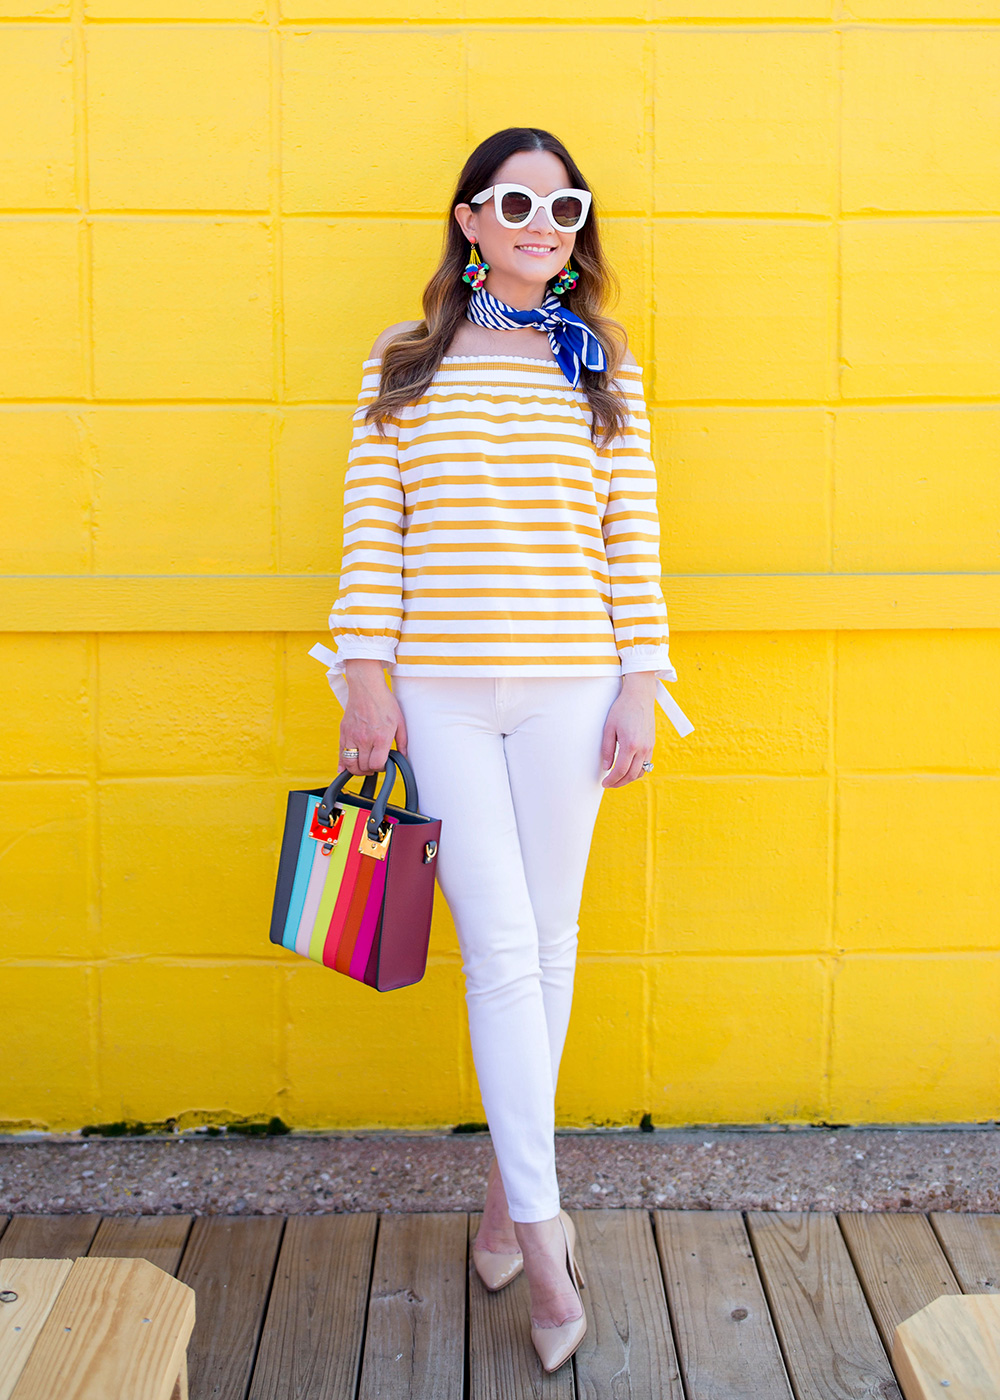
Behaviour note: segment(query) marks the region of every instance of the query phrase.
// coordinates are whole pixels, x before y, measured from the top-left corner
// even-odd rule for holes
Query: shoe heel
[[[585,1279],[579,1264],[574,1255],[572,1259],[573,1270],[578,1284],[580,1288],[586,1287]]]

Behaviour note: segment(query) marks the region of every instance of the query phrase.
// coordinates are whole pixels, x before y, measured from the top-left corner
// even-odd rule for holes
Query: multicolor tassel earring
[[[557,295],[562,295],[566,292],[574,289],[579,278],[579,272],[571,268],[569,258],[566,264],[559,274],[552,287],[552,291]]]
[[[472,243],[470,261],[466,267],[461,279],[470,284],[472,290],[476,291],[480,289],[485,281],[490,265],[480,260],[475,243]]]

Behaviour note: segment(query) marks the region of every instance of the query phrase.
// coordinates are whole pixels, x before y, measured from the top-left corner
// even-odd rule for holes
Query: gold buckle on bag
[[[388,846],[393,827],[388,823],[379,841],[372,841],[367,832],[367,823],[363,827],[358,849],[359,853],[379,860],[386,860]]]

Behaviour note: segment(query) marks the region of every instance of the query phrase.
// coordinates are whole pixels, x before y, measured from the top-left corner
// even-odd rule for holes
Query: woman
[[[628,785],[652,769],[655,678],[675,679],[660,586],[655,485],[641,375],[620,326],[601,315],[611,282],[586,181],[562,143],[545,131],[512,127],[485,140],[465,163],[451,207],[442,261],[423,294],[425,320],[395,324],[379,335],[365,364],[345,487],[344,546],[340,592],[330,617],[338,654],[327,676],[346,701],[340,732],[342,765],[357,775],[380,770],[393,743],[410,758],[418,778],[423,809],[443,819],[437,878],[457,924],[474,1061],[495,1151],[473,1257],[486,1287],[501,1288],[524,1268],[530,1289],[531,1338],[547,1371],[571,1357],[586,1331],[572,1221],[560,1208],[554,1156],[554,1094],[571,1005],[582,885],[593,829],[603,789]]]

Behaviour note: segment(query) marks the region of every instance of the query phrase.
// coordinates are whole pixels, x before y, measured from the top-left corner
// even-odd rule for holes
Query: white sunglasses
[[[492,196],[498,221],[508,228],[521,228],[532,219],[539,207],[544,208],[553,226],[567,232],[577,231],[584,224],[591,205],[592,197],[591,192],[578,189],[560,189],[547,196],[539,196],[533,191],[518,184],[500,183],[483,190],[471,200],[470,204],[483,203]]]

